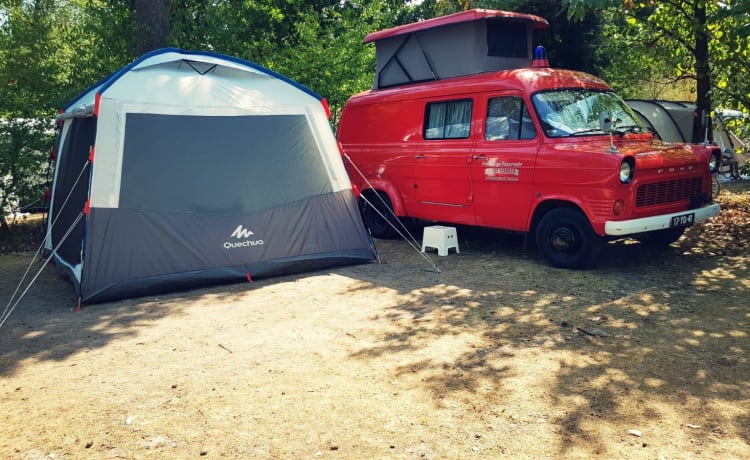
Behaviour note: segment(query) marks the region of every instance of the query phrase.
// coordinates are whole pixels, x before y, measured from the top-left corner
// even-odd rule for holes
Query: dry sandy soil
[[[750,459],[750,292],[748,243],[723,230],[732,218],[691,228],[687,236],[663,252],[653,252],[629,240],[609,245],[600,264],[590,270],[569,271],[550,268],[515,235],[459,229],[460,254],[428,255],[441,268],[439,273],[404,241],[376,241],[382,263],[357,266],[90,306],[74,314],[74,289],[46,268],[0,330],[0,458],[45,459],[103,458],[418,459],[493,458]],[[4,308],[34,254],[0,255],[0,300]],[[32,277],[42,264],[32,261]]]

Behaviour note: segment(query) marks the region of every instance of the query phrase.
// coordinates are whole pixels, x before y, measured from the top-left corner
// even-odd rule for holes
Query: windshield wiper
[[[626,125],[624,126],[617,126],[613,129],[616,133],[622,136],[629,133],[642,133],[649,132],[653,133],[653,130],[637,125]]]
[[[596,133],[601,134],[606,134],[606,131],[604,131],[600,128],[596,127],[598,128],[592,128],[580,130],[574,132],[569,135],[572,136],[579,136]]]

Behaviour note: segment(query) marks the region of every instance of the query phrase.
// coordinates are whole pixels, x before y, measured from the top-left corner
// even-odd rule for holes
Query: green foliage
[[[39,202],[48,181],[48,154],[54,142],[53,115],[73,97],[87,87],[132,59],[132,24],[128,1],[68,0],[7,1],[0,4],[0,93],[0,213],[11,211],[16,207]]]
[[[746,77],[750,71],[750,1],[729,1],[718,4],[712,17],[713,23],[711,30],[714,38],[709,45],[712,58],[712,73],[714,84],[714,99],[719,101],[721,105],[746,111],[750,111],[750,80]]]
[[[608,60],[601,76],[626,98],[685,100],[694,99],[695,86],[693,82],[675,75],[675,69],[683,65],[683,57],[676,58],[663,52],[664,43],[654,34],[652,29],[646,22],[647,14],[643,11],[635,12],[619,8],[603,11],[605,19],[601,34],[606,38],[600,42],[601,52]]]
[[[375,50],[372,44],[365,45],[362,40],[370,32],[392,26],[394,22],[394,16],[382,13],[389,10],[388,3],[381,0],[375,0],[360,4],[339,3],[318,11],[308,11],[295,26],[293,33],[284,38],[282,47],[272,60],[265,63],[268,67],[291,77],[327,98],[332,111],[332,123],[336,124],[340,110],[350,96],[372,86],[375,64]]]
[[[46,176],[45,162],[51,143],[51,129],[49,104],[50,90],[60,77],[62,63],[57,57],[54,47],[54,27],[55,2],[51,0],[38,0],[34,2],[9,2],[1,9],[0,40],[0,82],[0,180],[0,224],[7,230],[3,216],[16,207],[36,200],[41,196]]]
[[[292,30],[296,17],[293,2],[275,2],[271,0],[250,1],[236,0],[218,0],[214,2],[205,2],[201,0],[187,0],[180,2],[169,2],[170,44],[187,50],[207,50],[251,60],[257,62],[267,60],[280,46],[282,38]]]
[[[6,213],[16,211],[21,207],[28,205],[43,205],[42,200],[48,177],[47,159],[52,143],[54,131],[48,119],[7,119],[0,122],[0,220]]]
[[[556,2],[532,2],[530,6],[520,8],[518,11],[537,15],[547,19],[550,24],[548,28],[536,34],[538,43],[543,44],[547,50],[551,66],[582,71],[596,75],[601,75],[606,61],[601,52],[602,46],[602,28],[607,24],[600,10],[589,10],[574,19],[567,16]]]
[[[207,50],[247,59],[288,76],[326,97],[332,109],[334,125],[345,101],[351,95],[371,87],[375,62],[373,45],[361,42],[369,32],[471,8],[493,8],[536,14],[550,21],[550,27],[535,38],[546,46],[552,65],[585,71],[601,76],[628,98],[697,99],[695,37],[707,30],[710,59],[710,96],[716,106],[750,111],[750,21],[750,0],[726,0],[721,2],[687,1],[572,0],[527,2],[520,0],[425,0],[416,4],[400,0],[211,0],[164,0],[167,7],[170,46],[191,50]],[[0,203],[7,203],[8,197],[17,196],[22,204],[35,200],[46,173],[46,155],[52,144],[48,124],[58,109],[89,86],[137,58],[135,0],[0,0]],[[701,28],[697,13],[705,4],[706,12],[705,28]]]
[[[572,17],[577,17],[591,9],[599,9],[604,15],[601,46],[602,55],[608,57],[609,63],[603,70],[602,76],[626,97],[653,99],[696,100],[710,100],[713,107],[728,107],[748,111],[750,107],[750,81],[746,77],[750,69],[750,0],[730,0],[719,2],[706,2],[701,0],[677,1],[566,0],[562,2]],[[696,45],[698,37],[705,33],[708,40],[708,85],[704,90],[695,84],[701,77],[700,49]],[[705,20],[702,16],[705,8]]]
[[[46,86],[51,82],[55,82],[60,74],[60,63],[57,59],[48,57],[55,55],[54,45],[51,39],[53,34],[53,23],[48,12],[54,8],[54,0],[38,1],[32,3],[22,2],[15,2],[3,9],[5,20],[0,27],[0,67],[0,80],[3,84],[0,88],[0,118],[42,116],[44,112],[43,108],[46,104]]]
[[[59,43],[58,53],[65,64],[60,85],[55,89],[61,96],[62,100],[54,106],[62,107],[82,91],[101,79],[122,67],[136,58],[135,27],[129,0],[65,0],[60,2],[62,6],[57,26],[56,33]]]

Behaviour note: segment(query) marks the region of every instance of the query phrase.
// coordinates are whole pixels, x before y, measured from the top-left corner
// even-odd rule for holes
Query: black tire
[[[373,237],[381,239],[391,239],[396,237],[398,233],[394,228],[395,218],[392,210],[392,206],[388,197],[382,193],[375,194],[371,193],[366,196],[367,200],[362,199],[361,204],[361,211],[364,223]],[[387,220],[380,216],[386,216]]]
[[[665,247],[677,241],[683,234],[686,227],[675,227],[677,228],[672,228],[648,232],[637,235],[637,239],[643,244],[652,247]]]
[[[554,209],[546,213],[539,222],[536,231],[536,240],[537,248],[552,266],[563,268],[583,268],[593,263],[599,257],[604,239],[595,233],[585,215],[577,209],[564,207]]]

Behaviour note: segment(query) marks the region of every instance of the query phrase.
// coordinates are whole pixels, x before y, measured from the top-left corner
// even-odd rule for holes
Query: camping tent
[[[626,100],[627,104],[636,112],[642,122],[654,130],[661,140],[668,142],[693,142],[693,136],[696,105],[692,103],[656,100]]]
[[[89,88],[56,117],[60,128],[45,250],[53,255],[58,269],[74,283],[82,303],[91,303],[248,278],[270,276],[375,260],[374,248],[359,215],[356,200],[327,117],[327,104],[319,95],[285,77],[247,61],[207,52],[190,52],[172,48],[153,51]]]

